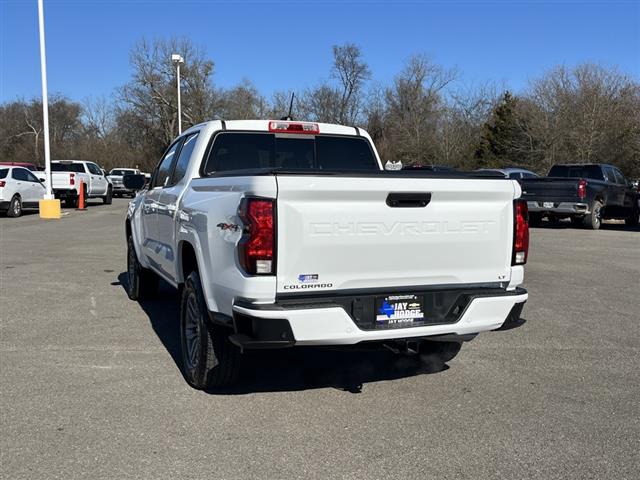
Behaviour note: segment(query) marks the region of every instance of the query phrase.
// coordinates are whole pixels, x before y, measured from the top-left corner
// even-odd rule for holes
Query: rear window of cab
[[[85,173],[84,165],[80,163],[51,163],[51,171],[56,172],[66,172]]]
[[[217,134],[204,167],[205,174],[224,171],[269,168],[322,170],[379,170],[378,164],[367,138],[361,137],[323,135],[309,136],[283,135],[269,133],[224,132]]]

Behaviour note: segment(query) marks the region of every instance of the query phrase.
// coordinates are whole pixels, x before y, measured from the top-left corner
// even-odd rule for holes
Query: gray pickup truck
[[[632,185],[615,166],[603,164],[559,164],[553,166],[546,177],[521,180],[522,198],[527,201],[531,225],[539,224],[544,216],[553,221],[569,217],[574,225],[581,225],[594,230],[599,229],[603,219],[624,219],[627,225],[634,226],[638,225],[640,213],[639,195]]]

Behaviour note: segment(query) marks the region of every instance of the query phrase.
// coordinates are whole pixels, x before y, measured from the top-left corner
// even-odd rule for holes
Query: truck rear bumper
[[[413,327],[367,330],[360,328],[342,306],[322,306],[303,308],[284,307],[278,304],[264,305],[237,304],[233,307],[236,330],[239,322],[254,326],[253,331],[235,336],[238,344],[247,348],[273,348],[297,345],[350,345],[362,342],[433,336],[449,334],[465,335],[518,326],[523,323],[519,318],[522,308],[528,297],[526,290],[518,288],[514,291],[507,291],[503,294],[495,296],[478,296],[470,300],[464,311],[455,323],[443,323]],[[255,333],[255,329],[264,333]]]
[[[564,202],[547,202],[528,201],[527,203],[529,212],[551,213],[556,214],[581,215],[589,214],[589,207],[586,203]],[[552,206],[545,206],[546,203],[552,204]]]

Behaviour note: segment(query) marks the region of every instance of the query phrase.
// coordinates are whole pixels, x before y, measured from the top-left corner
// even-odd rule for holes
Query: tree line
[[[175,68],[170,59],[172,53],[180,53],[186,61],[181,70],[183,129],[209,119],[276,119],[288,114],[291,93],[295,93],[292,115],[295,119],[354,125],[365,128],[372,136],[383,160],[401,161],[405,164],[448,165],[463,169],[521,166],[543,174],[556,162],[579,163],[598,162],[615,164],[631,177],[640,177],[640,82],[616,69],[588,63],[572,67],[558,66],[533,79],[524,91],[515,93],[492,83],[464,87],[458,71],[439,65],[423,55],[412,56],[388,86],[377,82],[359,47],[353,44],[333,46],[333,61],[323,82],[299,92],[279,91],[266,98],[249,79],[227,90],[214,84],[214,62],[188,39],[142,39],[130,52],[131,78],[108,98],[95,98],[80,102],[61,96],[50,98],[51,149],[53,158],[81,158],[96,161],[105,167],[136,166],[151,171],[164,150],[177,134],[177,104]],[[3,160],[43,163],[42,112],[40,99],[18,99],[0,105],[0,155]]]

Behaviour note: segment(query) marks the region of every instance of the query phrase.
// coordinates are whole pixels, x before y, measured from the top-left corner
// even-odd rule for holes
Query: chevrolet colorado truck
[[[615,166],[603,164],[558,164],[551,168],[547,177],[526,179],[522,180],[522,197],[527,201],[531,224],[536,225],[545,217],[552,221],[568,217],[574,225],[582,225],[590,229],[596,230],[600,228],[603,219],[624,219],[627,225],[634,226],[638,225],[640,214],[639,196],[632,185]]]
[[[135,301],[154,295],[160,277],[181,292],[179,309],[183,372],[188,383],[197,389],[229,384],[237,378],[242,352],[248,349],[282,348],[297,345],[351,345],[363,342],[382,342],[396,352],[434,355],[445,363],[457,354],[461,344],[482,332],[517,327],[528,294],[521,286],[528,253],[527,204],[519,200],[520,184],[501,176],[444,171],[385,171],[368,134],[359,128],[321,123],[241,120],[208,122],[192,127],[174,140],[156,167],[149,185],[129,205],[126,221],[128,296]],[[123,177],[128,189],[142,188],[145,179],[140,174]]]

